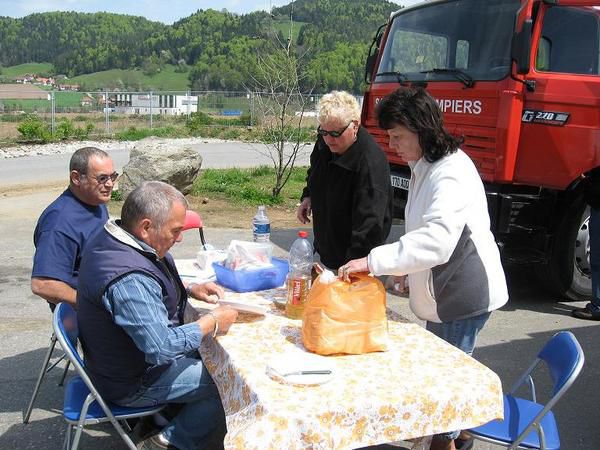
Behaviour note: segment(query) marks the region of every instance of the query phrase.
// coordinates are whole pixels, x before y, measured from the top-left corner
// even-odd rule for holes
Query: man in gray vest
[[[97,389],[104,398],[124,406],[143,406],[178,403],[184,405],[160,432],[142,442],[139,449],[177,448],[181,449],[202,448],[217,437],[221,447],[225,431],[225,415],[216,386],[200,359],[197,351],[202,339],[226,332],[235,320],[238,312],[230,308],[218,307],[190,324],[183,324],[183,315],[188,295],[208,301],[223,296],[223,289],[213,283],[189,285],[185,288],[181,282],[169,250],[180,239],[187,208],[186,198],[173,187],[161,182],[146,182],[132,192],[124,202],[120,221],[111,221],[86,245],[81,262],[77,297],[79,330],[87,369]]]

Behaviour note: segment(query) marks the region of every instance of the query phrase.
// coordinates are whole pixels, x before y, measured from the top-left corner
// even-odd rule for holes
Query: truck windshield
[[[509,75],[511,67],[510,50],[516,12],[520,4],[520,0],[456,0],[429,4],[405,11],[400,11],[393,19],[374,82],[393,82],[398,80],[397,73],[403,74],[403,78],[408,81],[440,81],[457,80],[457,73],[463,75],[466,80],[499,80]]]

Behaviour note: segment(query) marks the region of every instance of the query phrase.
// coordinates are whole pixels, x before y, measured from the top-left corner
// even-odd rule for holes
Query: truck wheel
[[[536,266],[536,273],[544,285],[552,294],[557,295],[573,300],[581,300],[591,298],[591,275],[589,257],[590,252],[589,235],[589,223],[590,209],[580,200],[569,210],[556,232],[554,242],[548,264]]]

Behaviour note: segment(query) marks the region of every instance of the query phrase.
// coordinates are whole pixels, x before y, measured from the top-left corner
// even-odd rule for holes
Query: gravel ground
[[[4,148],[0,148],[0,159],[14,158],[26,156],[35,156],[71,153],[80,148],[90,146],[101,148],[106,151],[115,150],[121,150],[125,149],[129,150],[135,146],[139,141],[85,141],[67,142],[51,143],[42,145],[38,144],[24,145],[18,145]],[[220,139],[204,138],[182,138],[177,140],[177,144],[188,144],[192,145],[199,144],[205,144],[234,142]],[[151,138],[159,142],[172,142],[173,138]]]

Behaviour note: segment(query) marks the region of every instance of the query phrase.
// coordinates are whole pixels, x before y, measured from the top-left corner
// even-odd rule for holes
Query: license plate
[[[404,190],[408,190],[409,188],[409,179],[395,175],[391,175],[391,185],[395,188],[403,189]]]

